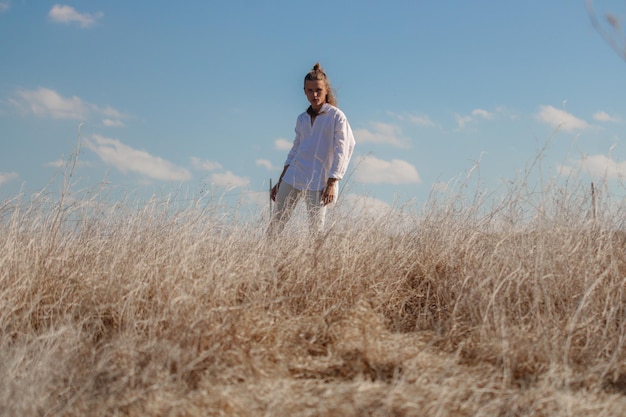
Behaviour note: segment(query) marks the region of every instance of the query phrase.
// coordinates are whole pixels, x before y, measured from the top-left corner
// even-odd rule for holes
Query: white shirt
[[[341,180],[346,172],[355,146],[355,140],[349,123],[343,112],[338,108],[326,103],[322,107],[312,126],[310,116],[306,111],[298,116],[295,129],[296,136],[291,149],[284,164],[289,166],[282,179],[298,190],[322,190],[325,186],[328,178],[334,178]]]

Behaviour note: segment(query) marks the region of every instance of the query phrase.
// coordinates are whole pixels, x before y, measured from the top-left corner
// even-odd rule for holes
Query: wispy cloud
[[[44,164],[45,167],[58,168],[60,168],[65,165],[66,161],[65,161],[62,159],[57,159],[57,160],[49,162]]]
[[[218,186],[225,187],[230,189],[238,187],[243,187],[248,186],[250,182],[249,178],[245,177],[238,176],[234,174],[230,171],[227,171],[223,173],[216,173],[212,174],[210,178],[212,183]]]
[[[464,116],[457,114],[455,114],[455,118],[457,123],[457,127],[460,129],[464,129],[468,123],[472,121],[472,117],[468,116]]]
[[[368,129],[355,129],[354,134],[358,143],[373,143],[390,145],[401,148],[405,148],[409,147],[409,139],[404,136],[401,128],[397,125],[381,122],[371,122]]]
[[[568,132],[589,128],[590,126],[587,122],[574,116],[570,113],[564,110],[558,109],[552,106],[545,105],[540,107],[540,111],[536,115],[537,119],[555,128],[561,129]]]
[[[210,171],[222,169],[222,165],[220,163],[205,159],[201,159],[196,157],[190,157],[191,163],[194,168],[205,171]]]
[[[62,168],[68,164],[68,161],[63,159],[57,159],[57,160],[49,162],[44,164],[44,167],[58,168]],[[78,166],[90,167],[94,165],[90,162],[78,160],[76,163],[77,167]]]
[[[43,87],[39,88],[32,90],[19,89],[9,101],[11,105],[20,111],[33,114],[39,117],[50,117],[56,119],[85,120],[91,117],[102,118],[104,126],[110,126],[119,127],[124,125],[122,119],[129,117],[111,106],[101,106],[87,102],[76,96],[66,97],[60,94],[55,90]]]
[[[0,185],[2,185],[18,178],[18,174],[14,172],[0,172]]]
[[[65,24],[77,23],[81,28],[89,28],[96,24],[98,20],[104,16],[103,12],[89,13],[80,13],[70,6],[57,4],[53,6],[48,15],[49,19],[55,22]]]
[[[118,110],[110,106],[105,106],[101,107],[101,106],[92,105],[100,114],[106,117],[111,118],[119,119],[126,118],[127,116]]]
[[[275,149],[282,151],[288,151],[290,150],[292,146],[292,142],[291,142],[286,139],[282,138],[279,138],[274,141],[274,145]]]
[[[8,11],[10,8],[10,4],[12,4],[8,1],[0,1],[0,13],[2,13]]]
[[[102,120],[103,125],[107,127],[123,127],[126,125],[121,120],[117,119],[117,120],[105,118],[105,119]]]
[[[210,181],[213,185],[230,189],[238,187],[246,187],[251,181],[246,177],[237,176],[230,171],[225,172],[216,172],[210,175]],[[215,171],[222,170],[222,166],[220,163],[206,159],[203,159],[195,157],[190,157],[191,163],[194,168],[205,171]]]
[[[466,128],[469,123],[474,122],[478,119],[493,120],[496,116],[496,112],[491,112],[487,110],[479,108],[475,108],[477,109],[472,110],[471,115],[465,115],[455,114],[455,117],[458,129],[462,129]]]
[[[269,195],[268,191],[251,191],[247,190],[246,192],[242,194],[242,202],[246,205],[253,206],[253,210],[260,210],[267,209],[269,205]]]
[[[274,166],[269,160],[265,159],[257,159],[256,162],[256,166],[263,167],[267,170],[270,171],[276,171],[281,169],[281,167]]]
[[[365,156],[358,162],[355,174],[356,180],[363,183],[382,184],[397,184],[420,183],[422,181],[416,168],[408,162],[398,159],[394,159],[387,161],[371,156]]]
[[[448,191],[449,189],[449,184],[446,182],[439,181],[441,182],[436,182],[431,186],[432,191],[437,192],[444,193]]]
[[[486,110],[482,109],[475,109],[471,112],[473,116],[483,118],[488,120],[492,120],[495,116],[495,114]]]
[[[90,139],[86,140],[86,146],[98,155],[104,163],[113,166],[123,173],[135,172],[151,179],[170,181],[185,181],[192,178],[191,174],[187,169],[179,167],[168,161],[142,150],[138,150],[124,144],[117,139],[107,138],[96,134]]]
[[[405,121],[417,126],[424,127],[436,127],[437,125],[428,115],[422,114],[408,114],[410,113],[403,114],[399,114],[391,113],[391,115],[401,121]]]
[[[626,162],[618,162],[614,160],[609,156],[597,154],[595,155],[586,156],[580,160],[574,161],[572,166],[560,166],[559,171],[564,174],[570,173],[576,170],[581,170],[587,173],[592,177],[606,179],[622,179],[626,178]]]
[[[78,120],[85,119],[91,110],[91,106],[76,96],[70,97],[64,97],[55,91],[47,88],[41,87],[35,90],[18,90],[13,98],[9,100],[14,106],[24,111],[28,111],[37,116],[44,117],[50,117],[58,119],[74,119]]]
[[[343,211],[347,211],[348,213],[357,217],[368,219],[377,219],[383,216],[389,216],[393,211],[393,207],[381,200],[370,196],[357,194],[349,194],[342,198],[348,203],[339,206]]]
[[[596,120],[602,122],[608,122],[619,123],[621,120],[617,117],[612,116],[607,113],[603,111],[597,111],[593,116],[594,120]]]

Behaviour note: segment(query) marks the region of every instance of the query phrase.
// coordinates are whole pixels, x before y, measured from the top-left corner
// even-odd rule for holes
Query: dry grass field
[[[496,204],[451,198],[431,201],[422,211],[372,217],[335,213],[324,236],[314,239],[292,230],[275,243],[260,237],[261,224],[244,223],[199,200],[179,209],[165,198],[138,205],[108,202],[96,193],[68,194],[55,201],[42,195],[6,201],[0,205],[0,416],[608,416],[626,415],[626,240],[621,230],[626,217],[617,206],[602,206],[593,222],[586,187],[544,190],[540,197],[519,187]]]

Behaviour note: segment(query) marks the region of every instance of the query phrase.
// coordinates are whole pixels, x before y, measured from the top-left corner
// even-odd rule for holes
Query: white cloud
[[[49,162],[44,164],[45,167],[60,168],[68,164],[68,160],[58,159],[57,160]],[[85,166],[89,167],[93,165],[89,162],[79,160],[75,162],[77,166]]]
[[[117,119],[108,119],[104,118],[102,122],[104,126],[109,127],[124,127],[125,125],[121,120]]]
[[[267,169],[269,171],[276,171],[281,169],[281,167],[277,167],[272,164],[271,161],[264,159],[257,159],[256,162],[256,166],[263,167]]]
[[[0,1],[0,13],[8,11],[10,7],[10,2],[8,1]]]
[[[382,200],[369,196],[357,194],[349,194],[344,197],[340,197],[341,203],[336,207],[340,207],[341,212],[359,217],[372,218],[376,219],[384,216],[388,216],[393,210],[392,206]]]
[[[557,171],[560,175],[567,176],[577,173],[581,171],[585,172],[590,176],[594,178],[605,179],[622,179],[626,178],[626,162],[619,162],[615,161],[609,156],[597,154],[598,155],[585,155],[582,159],[573,161],[568,165],[561,165],[557,166]]]
[[[420,183],[421,179],[416,168],[411,164],[403,160],[393,159],[390,161],[381,160],[373,156],[365,156],[358,162],[355,174],[356,180],[363,183],[385,184],[397,184]]]
[[[386,233],[397,233],[404,234],[415,227],[415,215],[409,211],[405,211],[402,207],[398,208],[376,198],[370,196],[357,194],[349,194],[344,197],[340,197],[335,208],[331,208],[337,211],[341,221],[347,220],[352,222],[359,227],[363,227],[367,228],[376,225],[379,227],[384,227]]]
[[[456,114],[455,115],[455,116],[459,130],[465,128],[466,124],[472,121],[472,118],[469,116],[463,116]]]
[[[86,103],[78,97],[75,96],[70,98],[64,97],[59,94],[56,91],[46,88],[41,87],[35,90],[18,90],[16,94],[16,98],[11,99],[12,104],[23,110],[32,112],[34,114],[41,117],[50,117],[58,119],[84,119],[90,111],[90,105]]]
[[[292,144],[292,142],[282,138],[278,138],[280,139],[276,139],[274,143],[275,149],[282,151],[287,151],[291,150]]]
[[[105,163],[113,166],[124,173],[132,171],[153,179],[171,181],[185,181],[191,179],[191,175],[189,171],[159,157],[152,155],[145,151],[135,149],[122,143],[118,140],[104,137],[100,135],[93,135],[91,140],[86,140],[86,146],[98,155]]]
[[[127,116],[125,115],[116,109],[110,106],[99,107],[94,105],[91,105],[96,108],[97,108],[98,112],[103,115],[109,118],[119,119],[124,118]]]
[[[246,177],[241,177],[234,174],[230,171],[227,171],[223,173],[216,173],[211,175],[211,182],[216,185],[229,188],[244,187],[248,185],[251,181]]]
[[[626,178],[626,162],[617,162],[605,155],[592,155],[586,157],[579,161],[577,161],[577,165],[583,170],[589,173],[590,176],[601,178],[611,179]]]
[[[568,165],[564,165],[561,164],[557,165],[556,170],[559,176],[566,177],[570,176],[574,171],[574,167]]]
[[[209,171],[217,170],[222,168],[221,164],[220,163],[208,160],[204,160],[196,157],[191,157],[191,162],[193,167],[200,170]]]
[[[603,111],[597,111],[593,116],[594,119],[601,122],[612,122],[616,123],[620,121],[620,119],[616,117],[614,117]]]
[[[408,148],[408,139],[404,137],[401,128],[392,124],[380,122],[370,122],[370,129],[358,129],[354,131],[354,133],[357,143],[369,143],[388,144],[397,147],[404,148]]]
[[[562,129],[565,131],[571,131],[583,129],[590,127],[588,123],[563,110],[558,109],[552,106],[541,106],[537,118],[541,121],[548,124],[554,128]]]
[[[62,159],[57,159],[57,160],[49,162],[44,164],[45,167],[59,168],[63,166],[65,163],[66,162]]]
[[[73,7],[65,5],[57,5],[59,4],[53,6],[48,15],[51,20],[58,23],[68,24],[73,22],[78,23],[80,27],[85,28],[93,26],[97,21],[103,17],[103,12],[89,13],[78,13]]]
[[[462,116],[464,115],[455,114],[458,129],[464,129],[469,123],[474,122],[476,118],[480,118],[488,120],[493,120],[497,114],[483,109],[478,108],[471,111],[471,115]],[[502,112],[502,109],[498,109],[497,112]]]
[[[77,96],[69,97],[65,97],[54,90],[44,87],[40,87],[34,90],[17,90],[13,98],[8,100],[13,106],[21,111],[28,112],[40,117],[51,117],[57,119],[84,120],[93,115],[106,116],[109,122],[102,122],[106,125],[109,123],[119,124],[127,116],[110,106],[101,107],[97,105],[86,102]]]
[[[18,178],[18,174],[14,172],[0,172],[0,185],[4,184],[8,182]]]
[[[402,121],[408,121],[409,123],[423,127],[435,127],[436,123],[427,115],[419,114],[392,114],[393,116]]]
[[[256,192],[251,191],[244,193],[242,201],[246,204],[251,205],[256,215],[260,209],[265,209],[266,211],[269,204],[269,195],[268,191],[260,191]]]
[[[449,188],[449,184],[446,182],[435,182],[432,186],[432,191],[437,192],[443,193],[447,192]]]
[[[488,111],[483,109],[475,109],[472,111],[472,115],[478,117],[482,117],[482,118],[490,120],[494,118],[494,113]]]

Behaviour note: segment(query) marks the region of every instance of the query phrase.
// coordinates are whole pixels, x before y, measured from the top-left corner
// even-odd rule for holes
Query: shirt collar
[[[328,112],[330,108],[330,104],[326,103],[324,103],[320,109],[320,111],[314,116],[320,116],[318,115],[324,114]],[[309,112],[313,110],[312,109],[310,105],[307,109],[307,112],[310,116],[314,114]]]

